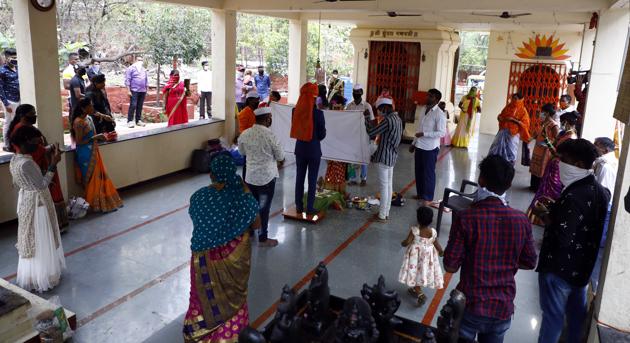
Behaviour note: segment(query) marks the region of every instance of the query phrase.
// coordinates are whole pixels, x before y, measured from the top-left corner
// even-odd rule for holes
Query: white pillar
[[[590,83],[582,137],[590,140],[602,136],[613,137],[615,122],[613,115],[615,103],[612,99],[617,99],[617,89],[621,74],[628,30],[628,22],[630,18],[630,13],[626,8],[601,11],[591,72]]]
[[[212,39],[211,46],[212,50],[213,90],[212,98],[213,102],[213,117],[225,120],[225,128],[224,137],[230,145],[236,132],[235,109],[236,105],[235,96],[236,26],[236,12],[232,10],[222,10],[212,9]]]
[[[299,96],[300,87],[306,82],[306,68],[308,21],[306,20],[297,20],[291,19],[289,22],[289,50],[288,73],[288,102],[295,104]]]
[[[27,103],[35,106],[38,114],[37,125],[50,143],[59,143],[63,149],[64,138],[60,91],[60,78],[58,60],[56,8],[43,12],[36,9],[32,6],[30,1],[22,0],[13,0],[13,16],[15,28],[16,48],[18,56],[21,103]],[[67,192],[67,185],[65,176],[66,168],[62,158],[62,162],[58,166],[63,191]]]
[[[617,175],[617,181],[613,198],[613,204],[604,256],[603,260],[597,300],[590,332],[589,342],[599,342],[593,339],[598,336],[595,319],[607,325],[630,332],[630,297],[628,297],[628,272],[630,272],[630,223],[630,213],[625,211],[623,199],[630,187],[630,163],[628,159],[630,146],[630,125],[626,125]]]

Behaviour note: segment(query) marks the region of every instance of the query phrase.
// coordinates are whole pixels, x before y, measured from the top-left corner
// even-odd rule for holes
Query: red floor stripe
[[[347,239],[343,242],[324,259],[325,264],[329,264],[344,250],[370,226],[374,221],[373,219],[369,219]],[[255,320],[250,325],[257,330],[276,310],[280,300],[277,300]],[[309,282],[314,275],[316,269],[312,269],[300,280],[294,285],[292,289],[297,292]],[[415,185],[415,180],[413,180],[404,187],[400,192],[403,196],[409,189]],[[442,160],[451,149],[449,146],[438,156],[437,161]]]
[[[426,311],[421,323],[425,325],[430,326],[442,300],[452,278],[453,274],[451,273],[446,273],[444,277],[444,286],[442,289],[438,289],[435,294],[429,306]]]

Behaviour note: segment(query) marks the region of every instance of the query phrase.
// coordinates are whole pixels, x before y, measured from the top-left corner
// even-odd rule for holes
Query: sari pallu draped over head
[[[529,115],[522,99],[517,100],[513,100],[504,108],[499,116],[499,129],[508,129],[513,137],[518,133],[522,142],[529,142],[530,138],[530,131],[529,133],[530,122]],[[506,120],[500,120],[503,119],[513,118],[522,123],[522,126],[512,121]]]
[[[313,110],[318,92],[318,86],[314,83],[305,83],[300,90],[300,95],[293,113],[291,127],[290,137],[302,141],[311,141],[313,136],[313,129],[314,125],[313,120]]]
[[[222,153],[213,158],[211,162],[211,175],[216,186],[205,187],[196,192],[191,198],[189,213],[194,226],[191,244],[192,253],[191,264],[191,285],[189,309],[185,317],[183,332],[186,342],[236,342],[239,332],[248,325],[247,290],[250,269],[251,251],[248,229],[258,214],[259,206],[251,193],[246,192],[241,179],[236,173],[236,167],[230,155]]]

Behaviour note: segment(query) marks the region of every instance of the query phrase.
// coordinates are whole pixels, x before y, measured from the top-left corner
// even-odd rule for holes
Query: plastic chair
[[[446,207],[452,210],[453,221],[459,211],[466,209],[471,205],[476,194],[476,190],[471,193],[465,193],[466,189],[466,186],[471,186],[478,188],[478,184],[469,180],[463,180],[459,191],[451,188],[445,188],[443,199],[440,203],[437,221],[437,229],[438,237],[440,232],[443,212]]]

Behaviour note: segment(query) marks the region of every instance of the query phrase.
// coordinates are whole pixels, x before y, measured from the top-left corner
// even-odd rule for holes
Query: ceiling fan
[[[375,0],[319,0],[321,1],[316,1],[313,3],[329,3],[346,2],[355,2],[372,1],[377,1]]]
[[[533,13],[527,13],[511,14],[507,11],[505,11],[500,14],[496,14],[478,13],[474,13],[473,11],[472,15],[483,16],[497,17],[503,19],[508,19],[531,15]]]
[[[385,13],[387,14],[377,15],[370,15],[368,16],[375,17],[379,17],[381,16],[393,18],[398,17],[418,17],[423,15],[421,14],[408,14],[398,13],[393,11],[389,11]]]

